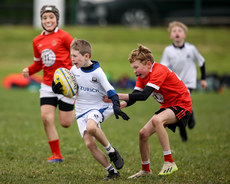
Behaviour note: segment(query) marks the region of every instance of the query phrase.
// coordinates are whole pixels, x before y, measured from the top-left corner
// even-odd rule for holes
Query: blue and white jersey
[[[176,73],[182,80],[188,89],[189,88],[195,89],[196,87],[197,77],[197,73],[196,62],[200,68],[203,64],[204,64],[205,60],[194,45],[184,42],[184,47],[180,48],[174,46],[173,44],[166,47],[164,50],[160,63],[166,66]]]
[[[75,110],[76,116],[77,118],[83,115],[87,112],[91,110],[95,110],[95,109],[100,111],[109,107],[111,108],[113,104],[111,103],[104,103],[103,98],[106,94],[109,98],[110,97],[116,94],[117,94],[115,90],[111,84],[109,82],[105,74],[100,66],[98,61],[92,61],[93,65],[87,68],[88,69],[80,68],[79,69],[75,66],[73,66],[70,71],[73,73],[76,78],[78,86],[78,93],[76,99],[75,106]]]

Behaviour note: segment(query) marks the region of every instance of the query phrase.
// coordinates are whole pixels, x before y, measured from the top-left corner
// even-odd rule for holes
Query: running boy
[[[185,42],[186,34],[188,29],[186,25],[180,22],[174,21],[169,24],[169,25],[168,29],[170,37],[173,41],[173,43],[165,48],[161,59],[160,63],[166,66],[176,73],[182,80],[190,92],[191,95],[194,88],[195,89],[196,88],[197,72],[196,66],[195,62],[197,62],[200,68],[201,72],[201,86],[204,90],[207,86],[207,83],[205,79],[206,78],[205,71],[205,61],[204,59],[195,46],[189,43]],[[184,126],[180,126],[180,134],[182,138],[182,141],[186,142],[188,138],[187,139],[187,135],[186,130]],[[188,126],[191,130],[195,125],[195,122],[194,113],[192,113],[192,115],[188,122]]]
[[[56,94],[52,91],[52,84],[54,72],[56,69],[62,67],[70,69],[72,66],[70,55],[70,45],[73,39],[70,34],[58,28],[59,16],[59,10],[55,6],[51,5],[46,5],[41,8],[40,14],[41,20],[41,24],[44,29],[41,34],[35,37],[33,41],[34,59],[34,63],[27,67],[23,69],[22,74],[27,78],[31,75],[40,71],[43,70],[43,78],[40,91],[40,101],[41,115],[44,128],[48,141],[52,154],[52,156],[46,159],[49,162],[62,162],[63,160],[59,145],[59,138],[58,133],[55,126],[55,117],[57,105],[59,110],[58,112],[60,124],[65,128],[70,127],[74,119],[74,98],[67,98],[62,95]]]
[[[84,140],[87,147],[92,155],[109,173],[105,180],[113,179],[119,177],[119,173],[116,169],[122,169],[124,163],[122,158],[117,150],[113,147],[107,139],[101,128],[100,124],[107,119],[110,115],[114,113],[117,119],[121,116],[124,120],[128,120],[129,118],[125,113],[120,110],[120,104],[118,96],[116,92],[107,79],[105,74],[100,66],[98,61],[91,60],[91,45],[87,41],[74,39],[71,45],[71,52],[72,62],[74,66],[71,69],[71,71],[77,79],[78,89],[75,106],[75,112],[77,120],[79,131]],[[108,161],[105,154],[98,148],[96,144],[95,139],[104,147],[111,160],[115,164],[116,170]],[[112,103],[104,103],[103,98],[106,94],[111,101],[112,99]]]
[[[162,169],[159,173],[159,175],[168,175],[178,170],[177,166],[173,160],[171,153],[168,135],[165,129],[167,127],[175,132],[176,126],[181,124],[185,126],[189,117],[190,117],[192,108],[192,102],[188,91],[185,85],[177,75],[165,66],[155,62],[151,51],[147,48],[139,44],[139,47],[132,51],[129,57],[129,61],[133,69],[134,73],[137,77],[137,81],[134,90],[131,94],[118,94],[120,100],[126,100],[121,102],[121,107],[129,106],[133,104],[137,101],[144,101],[151,95],[161,104],[160,108],[139,132],[139,143],[141,158],[142,165],[142,169],[137,173],[128,178],[134,178],[139,177],[145,175],[151,174],[150,165],[150,154],[149,139],[152,134],[156,133],[163,150],[164,158],[164,164]]]

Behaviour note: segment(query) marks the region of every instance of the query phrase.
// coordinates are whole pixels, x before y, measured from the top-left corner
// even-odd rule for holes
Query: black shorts
[[[72,111],[74,109],[74,105],[73,104],[69,104],[60,100],[59,101],[57,97],[43,97],[45,98],[40,98],[40,106],[45,105],[51,105],[57,107],[57,105],[59,106],[59,110],[66,111]]]
[[[178,121],[177,122],[173,124],[169,124],[165,125],[167,127],[174,132],[175,132],[177,126],[180,127],[180,126],[184,126],[184,127],[186,126],[189,119],[191,115],[191,113],[183,108],[182,108],[178,106],[170,106],[169,109],[171,109],[174,113],[175,114]],[[163,111],[167,109],[164,108],[162,108],[156,112],[154,113],[157,114],[158,114]]]

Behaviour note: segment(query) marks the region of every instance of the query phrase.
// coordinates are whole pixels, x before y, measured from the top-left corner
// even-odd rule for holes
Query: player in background
[[[139,132],[139,144],[141,157],[142,169],[128,178],[136,178],[144,175],[148,175],[152,173],[150,169],[150,150],[149,139],[152,134],[156,133],[163,150],[164,158],[164,164],[161,171],[160,170],[159,175],[168,175],[178,170],[178,169],[172,157],[171,152],[168,134],[165,128],[167,127],[175,132],[176,127],[181,124],[185,125],[190,117],[192,109],[192,103],[190,95],[185,85],[177,75],[165,66],[155,62],[151,51],[147,48],[139,44],[139,47],[131,52],[129,57],[129,61],[137,78],[136,85],[133,92],[129,94],[124,94],[118,93],[120,100],[126,100],[121,102],[121,108],[132,105],[137,101],[145,101],[151,94],[161,105],[160,110],[158,110]]]
[[[74,66],[71,68],[71,72],[73,73],[76,78],[78,86],[78,91],[76,99],[75,108],[75,112],[78,125],[79,131],[81,135],[84,140],[87,147],[94,158],[108,171],[108,175],[105,180],[115,179],[115,178],[119,177],[119,173],[116,169],[122,169],[124,162],[118,151],[111,145],[101,128],[101,123],[105,121],[108,117],[114,113],[117,119],[121,116],[124,120],[128,120],[129,118],[125,113],[121,111],[119,99],[117,94],[115,90],[111,85],[107,79],[105,74],[100,66],[98,61],[90,60],[92,51],[90,43],[84,40],[80,40],[74,39],[71,45],[71,53],[72,61]],[[95,139],[104,147],[110,159],[114,163],[116,170],[109,162],[105,154],[100,150],[95,141]],[[105,103],[102,98],[107,95],[109,99],[111,99],[112,103]],[[60,85],[60,90],[62,90],[62,85]]]
[[[186,86],[189,90],[191,95],[193,90],[197,87],[196,86],[197,75],[196,62],[197,62],[201,72],[201,86],[204,90],[207,86],[205,70],[205,61],[204,59],[195,46],[189,43],[185,42],[186,34],[188,29],[186,25],[178,21],[174,21],[169,24],[168,28],[170,39],[172,39],[173,43],[165,48],[161,59],[160,63],[166,66],[177,74],[182,80]],[[188,138],[186,130],[184,126],[181,126],[179,130],[180,130],[180,134],[183,142],[187,142]],[[193,111],[188,123],[188,126],[191,130],[195,125],[194,112]]]
[[[41,24],[44,29],[41,34],[34,38],[33,42],[34,58],[34,63],[31,65],[23,69],[22,73],[26,78],[33,74],[43,70],[43,77],[41,85],[40,94],[40,98],[41,116],[48,142],[52,152],[52,156],[48,158],[48,162],[62,162],[63,158],[61,154],[59,143],[59,138],[58,133],[55,126],[55,120],[56,108],[58,104],[59,110],[58,112],[60,124],[65,128],[69,127],[72,123],[74,119],[74,98],[67,98],[60,94],[55,94],[52,90],[52,86],[53,76],[56,69],[62,67],[69,69],[72,67],[72,62],[70,56],[70,45],[73,39],[70,34],[58,28],[59,14],[59,10],[54,6],[50,5],[46,5],[41,8],[40,14],[41,20]]]

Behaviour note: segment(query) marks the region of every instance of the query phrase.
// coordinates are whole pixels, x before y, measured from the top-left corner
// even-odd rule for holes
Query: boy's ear
[[[187,36],[186,32],[184,35],[185,35],[184,38],[188,37]]]
[[[87,53],[84,55],[86,59],[89,59],[90,58],[90,54],[88,53]]]
[[[151,61],[147,61],[146,65],[147,63],[147,66],[151,67],[152,66],[152,62]]]

